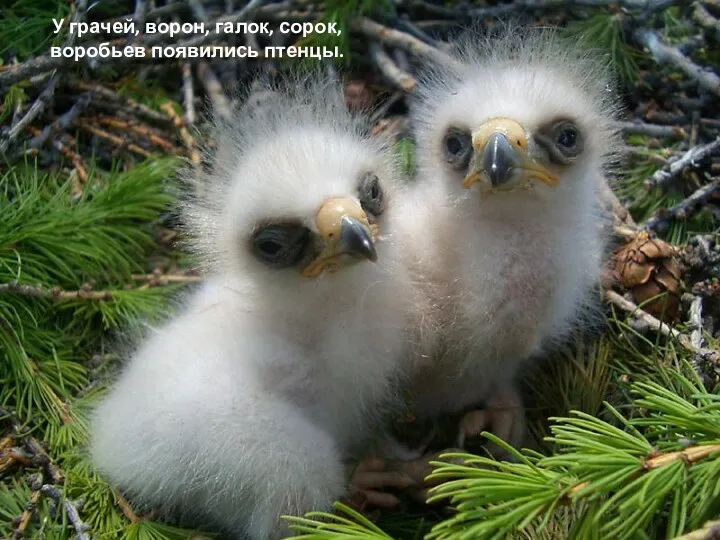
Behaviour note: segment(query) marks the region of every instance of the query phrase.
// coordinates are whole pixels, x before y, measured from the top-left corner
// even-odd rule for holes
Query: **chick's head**
[[[366,283],[391,268],[395,260],[391,219],[393,198],[399,185],[394,164],[380,142],[367,136],[362,122],[348,111],[342,98],[341,87],[333,78],[310,79],[294,77],[266,88],[276,96],[261,112],[247,111],[219,129],[218,148],[207,183],[210,187],[203,211],[195,213],[205,225],[206,249],[217,271],[241,274],[265,289],[281,296],[307,290],[323,293],[330,287],[346,284]]]
[[[425,76],[415,108],[414,122],[418,130],[420,166],[427,174],[446,184],[446,188],[461,197],[466,190],[479,192],[481,199],[489,205],[513,205],[535,199],[570,204],[579,197],[591,197],[603,172],[618,146],[614,128],[615,102],[610,79],[602,59],[569,44],[549,30],[505,27],[498,33],[487,35],[471,32],[461,40],[453,62],[431,68]]]

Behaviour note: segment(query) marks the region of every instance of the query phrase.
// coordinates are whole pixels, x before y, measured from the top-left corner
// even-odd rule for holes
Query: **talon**
[[[432,473],[433,469],[430,462],[439,460],[441,455],[447,453],[456,453],[462,451],[459,449],[450,448],[437,452],[428,453],[419,458],[407,461],[391,461],[388,468],[399,471],[411,479],[415,482],[414,486],[407,489],[406,493],[416,501],[422,504],[427,504],[428,491],[431,488],[442,483],[442,480],[436,479],[431,481],[426,478]],[[452,460],[456,463],[461,464],[463,460]]]
[[[479,436],[488,426],[488,410],[473,410],[465,414],[461,419],[458,426],[457,444],[461,448],[465,449],[465,443],[467,438]]]
[[[398,470],[388,470],[386,461],[378,457],[370,457],[359,463],[352,475],[349,488],[351,497],[360,494],[364,497],[367,505],[383,508],[390,508],[398,505],[400,501],[393,493],[387,493],[381,490],[389,488],[404,490],[417,485],[416,481]]]
[[[521,447],[526,436],[525,413],[521,399],[514,388],[504,388],[496,393],[488,402],[488,406],[484,409],[473,410],[466,413],[459,422],[457,439],[459,446],[463,448],[467,438],[478,435],[483,431],[490,431],[496,436],[515,448]],[[498,458],[506,459],[510,458],[506,451],[499,448],[495,445],[488,445],[487,449],[490,453]]]

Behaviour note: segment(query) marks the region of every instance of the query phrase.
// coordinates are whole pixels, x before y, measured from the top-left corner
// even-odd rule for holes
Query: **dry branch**
[[[77,503],[69,500],[57,487],[49,484],[46,484],[41,487],[41,492],[55,501],[58,505],[62,504],[68,517],[69,522],[75,530],[77,540],[91,540],[91,536],[86,533],[91,528],[81,520]]]
[[[626,134],[637,134],[651,137],[666,138],[686,138],[687,134],[681,126],[672,126],[652,124],[640,122],[621,122],[617,125],[621,131]]]
[[[393,85],[408,93],[412,92],[417,84],[417,81],[409,74],[398,67],[390,56],[383,50],[382,46],[374,42],[370,44],[370,54],[374,62],[383,74]]]
[[[185,112],[185,120],[188,125],[191,125],[195,123],[195,106],[194,102],[195,98],[193,85],[192,70],[190,63],[184,63],[182,67],[183,85],[183,97]]]
[[[57,76],[52,76],[41,93],[31,106],[27,113],[23,117],[13,124],[6,138],[0,141],[0,153],[4,153],[8,149],[10,145],[24,129],[28,127],[46,108],[53,98],[57,81]]]
[[[96,126],[85,120],[79,120],[75,122],[80,128],[96,136],[107,140],[117,145],[122,148],[126,148],[130,151],[146,158],[152,156],[152,153],[144,149],[133,143],[127,141],[121,137],[113,134]]]
[[[198,167],[201,163],[201,155],[197,148],[195,141],[187,129],[183,120],[178,114],[170,102],[165,102],[159,107],[167,114],[167,118],[171,121],[179,131],[181,138],[187,149],[193,166]]]
[[[99,84],[75,79],[71,79],[68,84],[71,89],[92,93],[94,97],[97,96],[118,104],[118,106],[127,109],[129,113],[143,118],[149,121],[167,125],[172,122],[166,116],[130,98],[123,96],[112,90]]]
[[[667,186],[670,182],[682,173],[687,167],[692,166],[710,157],[720,153],[720,138],[709,143],[693,147],[679,158],[671,162],[667,168],[667,170],[661,169],[656,172],[644,182],[647,189]]]
[[[13,532],[13,538],[19,539],[25,537],[25,532],[31,520],[34,515],[42,494],[41,490],[33,490],[29,499],[23,511],[18,520],[17,526]]]
[[[697,1],[694,3],[693,18],[701,27],[713,33],[713,38],[720,41],[720,21],[716,18],[703,6],[701,2]]]
[[[372,40],[379,41],[385,45],[391,47],[398,47],[408,51],[413,56],[439,63],[446,64],[454,62],[453,58],[439,50],[408,34],[395,29],[384,26],[373,21],[367,18],[358,18],[351,21],[350,27],[355,31],[363,34]]]
[[[199,276],[176,274],[154,274],[134,274],[130,277],[136,281],[143,281],[148,282],[151,284],[161,285],[171,283],[187,283],[202,282],[203,278]]]
[[[697,530],[678,537],[674,540],[717,540],[720,536],[720,520],[715,521],[709,521],[701,528]]]
[[[226,120],[231,118],[232,114],[232,108],[216,75],[206,62],[200,62],[197,66],[197,75],[204,87],[212,104],[214,113]]]
[[[73,164],[79,178],[82,183],[86,182],[88,178],[87,168],[86,168],[80,155],[71,148],[71,146],[76,146],[76,142],[74,138],[68,135],[67,137],[72,143],[71,145],[67,145],[57,138],[51,139],[51,145],[64,157]],[[41,141],[45,136],[44,132],[32,126],[28,126],[26,130],[33,135],[32,141]],[[32,151],[33,147],[30,148]]]
[[[88,92],[81,95],[68,111],[54,120],[53,123],[44,128],[40,135],[34,137],[28,144],[28,148],[39,148],[50,136],[67,129],[71,126],[75,119],[79,117],[85,110],[88,106],[91,100],[92,94]]]
[[[705,360],[709,361],[716,366],[720,365],[720,352],[712,349],[696,347],[689,336],[674,329],[647,313],[634,303],[628,300],[616,292],[609,290],[605,290],[604,293],[606,299],[613,305],[630,314],[634,318],[640,321],[650,329],[661,334],[666,337],[672,337],[686,350],[699,356]]]
[[[655,32],[644,28],[638,28],[634,34],[636,38],[643,46],[647,48],[657,63],[669,63],[686,73],[687,75],[696,80],[701,87],[706,90],[720,96],[720,77],[715,73],[696,64],[686,56],[677,48],[668,45],[663,42]]]
[[[656,230],[660,225],[670,219],[679,220],[685,220],[704,202],[714,194],[720,190],[720,177],[698,189],[689,196],[670,208],[660,210],[643,224],[643,228]]]

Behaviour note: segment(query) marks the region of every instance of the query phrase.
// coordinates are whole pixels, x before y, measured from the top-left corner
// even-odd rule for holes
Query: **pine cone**
[[[657,238],[652,238],[644,231],[637,234],[632,241],[615,252],[613,262],[616,281],[631,293],[636,304],[642,305],[644,310],[662,320],[668,322],[677,320],[680,302],[682,270],[675,248],[670,244]]]

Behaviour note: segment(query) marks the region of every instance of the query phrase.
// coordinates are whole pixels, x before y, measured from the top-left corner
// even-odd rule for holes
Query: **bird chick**
[[[100,472],[129,495],[135,504],[194,525],[216,527],[235,537],[258,539],[279,538],[289,532],[280,516],[327,508],[348,492],[348,460],[365,444],[384,405],[393,400],[393,380],[405,342],[407,306],[403,301],[410,286],[400,268],[393,206],[399,187],[394,165],[378,141],[365,136],[361,122],[347,112],[338,84],[331,78],[318,78],[314,83],[298,75],[269,88],[281,97],[260,115],[249,111],[218,129],[217,151],[211,172],[206,173],[204,196],[186,207],[188,228],[197,235],[197,248],[207,264],[207,278],[175,319],[155,331],[133,354],[111,392],[95,412],[92,427],[92,457]],[[385,476],[376,467],[363,486],[404,484],[397,474]]]
[[[432,324],[420,330],[426,335],[434,330],[435,338],[425,340],[426,354],[416,354],[409,388],[416,417],[435,417],[442,413],[467,413],[460,422],[457,444],[462,446],[466,437],[487,429],[515,446],[522,445],[525,434],[524,408],[514,382],[522,363],[554,340],[564,336],[583,311],[589,291],[599,275],[604,244],[596,195],[619,145],[613,125],[616,108],[603,62],[563,41],[551,31],[505,27],[499,34],[482,36],[474,31],[459,41],[453,60],[430,68],[419,83],[412,119],[416,131],[419,180],[417,190],[436,207],[437,230],[447,231],[434,268],[444,268],[443,286],[429,294],[437,308]]]

